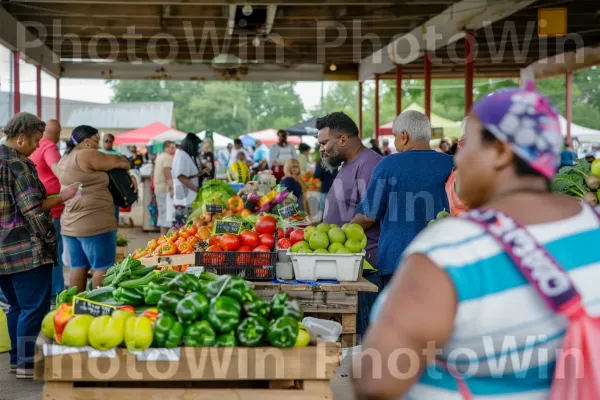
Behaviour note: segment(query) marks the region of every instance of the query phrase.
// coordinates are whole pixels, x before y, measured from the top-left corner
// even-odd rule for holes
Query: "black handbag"
[[[114,200],[114,204],[122,208],[127,208],[137,201],[138,197],[132,186],[132,178],[126,170],[122,169],[113,169],[108,171],[109,181],[109,190]]]

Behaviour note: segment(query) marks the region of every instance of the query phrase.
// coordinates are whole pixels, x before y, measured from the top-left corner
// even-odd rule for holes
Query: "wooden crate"
[[[46,381],[43,394],[44,400],[79,400],[96,399],[100,400],[165,399],[199,399],[237,400],[241,399],[270,400],[288,399],[293,400],[315,399],[332,400],[329,380],[334,376],[339,365],[340,348],[337,343],[322,343],[317,346],[285,349],[267,348],[180,348],[179,361],[140,361],[126,349],[117,349],[117,358],[89,358],[87,352],[44,357],[40,348],[47,339],[39,338],[36,354],[35,379]]]

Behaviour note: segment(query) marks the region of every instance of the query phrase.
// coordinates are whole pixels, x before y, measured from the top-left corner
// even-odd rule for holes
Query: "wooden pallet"
[[[187,400],[192,399],[237,400],[241,399],[272,400],[286,399],[293,400],[315,399],[332,400],[329,380],[334,376],[339,365],[340,348],[338,343],[322,343],[317,346],[287,349],[265,348],[181,348],[179,361],[140,361],[126,349],[118,349],[116,358],[89,358],[87,352],[50,356],[44,357],[41,348],[46,339],[41,337],[38,341],[34,379],[46,381],[43,394],[45,400],[79,400],[96,399],[100,400],[167,399]]]

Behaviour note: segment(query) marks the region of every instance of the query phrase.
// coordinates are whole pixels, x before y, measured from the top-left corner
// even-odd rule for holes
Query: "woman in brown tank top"
[[[105,275],[105,271],[115,263],[117,223],[114,212],[114,201],[108,188],[109,182],[107,171],[117,168],[129,170],[131,166],[125,157],[105,154],[98,151],[99,137],[97,129],[84,125],[73,129],[67,152],[58,164],[57,175],[62,187],[79,182],[82,187],[81,195],[72,199],[65,203],[65,208],[61,217],[61,232],[65,240],[72,267],[70,279],[71,286],[77,286],[79,292],[85,290],[87,279],[87,272],[91,268],[93,272],[92,283],[93,288],[99,287]]]

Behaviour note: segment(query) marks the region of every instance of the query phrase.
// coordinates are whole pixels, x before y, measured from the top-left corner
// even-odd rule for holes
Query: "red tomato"
[[[257,266],[269,266],[271,263],[271,255],[269,254],[256,254],[254,257],[254,265]],[[267,247],[263,245],[258,245],[253,251],[253,252],[258,253],[270,253],[270,249]]]
[[[248,246],[241,246],[238,250],[238,252],[252,252],[252,248]]]
[[[280,239],[285,237],[284,234],[284,232],[282,228],[277,228],[277,238]]]
[[[260,245],[253,249],[253,252],[270,252],[270,249],[267,247],[263,245]]]
[[[290,240],[292,245],[296,244],[296,243],[304,241],[304,230],[300,229],[297,229],[293,231],[290,236]]]
[[[219,247],[226,251],[237,251],[241,244],[240,245],[240,240],[236,235],[230,234],[225,234],[221,236],[219,243]]]
[[[212,246],[218,246],[221,236],[219,235],[214,235],[209,238],[209,245]]]
[[[275,218],[271,216],[263,216],[258,219],[255,227],[256,231],[260,234],[264,234],[266,233],[270,234],[274,234],[277,229],[277,223]]]
[[[278,249],[287,249],[291,247],[292,245],[291,241],[288,239],[284,238],[278,240],[277,245]]]
[[[252,266],[253,264],[253,255],[251,254],[247,254],[252,252],[251,248],[247,246],[243,246],[238,249],[238,252],[242,254],[240,254],[236,255],[236,265],[240,266],[244,265],[245,266]]]
[[[256,232],[249,230],[245,230],[241,232],[240,237],[239,236],[242,246],[246,246],[251,248],[252,249],[256,247],[259,243],[259,234]]]
[[[203,255],[202,259],[204,265],[221,266],[225,264],[226,258],[226,254],[213,254],[216,253],[221,253],[224,251],[218,246],[214,245],[209,247]]]
[[[275,243],[275,239],[273,235],[272,234],[268,234],[264,233],[266,234],[261,234],[259,237],[259,244],[263,246],[266,246],[269,250],[273,249]]]

